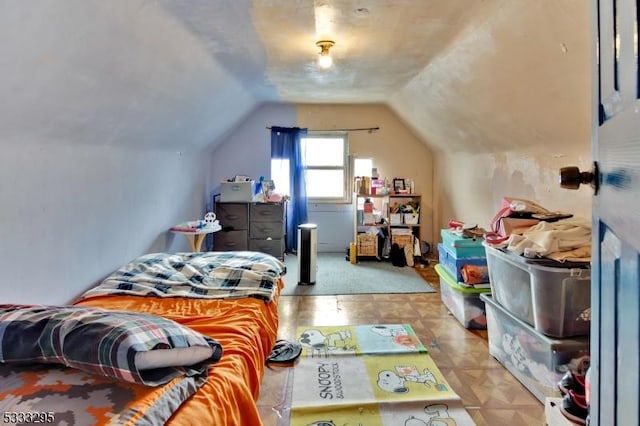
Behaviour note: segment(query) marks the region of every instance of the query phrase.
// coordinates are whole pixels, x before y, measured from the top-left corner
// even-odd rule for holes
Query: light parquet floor
[[[463,404],[477,425],[501,426],[506,425],[545,425],[544,406],[497,361],[489,354],[486,330],[467,330],[451,315],[441,301],[439,290],[439,279],[432,265],[416,270],[439,292],[424,294],[386,294],[319,296],[282,296],[279,302],[280,325],[278,338],[295,339],[297,327],[303,325],[330,325],[392,323],[410,323],[453,389],[461,397]],[[268,426],[283,425],[281,418],[286,410],[288,396],[284,394],[285,382],[290,379],[288,367],[267,368],[258,404],[264,424]]]

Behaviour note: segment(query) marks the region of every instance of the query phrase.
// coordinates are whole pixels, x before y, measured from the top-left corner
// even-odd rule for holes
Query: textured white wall
[[[208,52],[206,46],[157,3],[140,0],[106,2],[98,0],[43,0],[36,2],[2,2],[0,17],[0,140],[25,142],[40,141],[47,143],[79,143],[85,145],[116,145],[183,150],[208,147],[254,107],[255,100],[245,87]]]
[[[122,264],[143,253],[162,251],[188,251],[188,246],[181,236],[167,233],[167,229],[176,222],[201,218],[204,210],[204,190],[205,162],[197,155],[155,150],[145,150],[43,143],[29,143],[22,146],[14,144],[3,147],[0,163],[0,197],[2,204],[0,211],[0,261],[3,274],[0,289],[0,301],[16,303],[65,303]]]
[[[536,146],[554,149],[565,144],[579,144],[589,140],[591,116],[591,51],[589,3],[580,0],[552,1],[509,0],[483,3],[490,7],[485,15],[479,16],[463,29],[454,42],[443,48],[442,52],[389,100],[391,106],[429,146],[440,151],[480,153],[518,150]]]
[[[494,154],[440,153],[436,156],[436,179],[434,183],[435,224],[436,228],[446,228],[449,220],[453,218],[486,227],[498,210],[503,197],[510,196],[533,200],[549,210],[567,212],[579,217],[590,218],[592,190],[584,185],[577,191],[562,189],[559,184],[559,169],[565,166],[578,166],[582,170],[589,170],[591,165],[589,144],[586,140],[583,144],[566,144],[553,149],[537,147]]]
[[[204,212],[207,161],[199,151],[254,105],[253,100],[198,42],[159,7],[149,2],[55,1],[44,0],[37,2],[3,2],[0,8],[0,188],[0,236],[0,267],[3,272],[0,300],[6,302],[64,303],[117,267],[138,255],[151,251],[188,249],[183,237],[167,234],[167,228],[178,221],[200,218]]]
[[[576,165],[587,171],[591,166],[591,62],[590,11],[588,2],[569,0],[561,2],[510,0],[499,2],[485,2],[487,9],[473,20],[439,55],[390,99],[390,106],[424,141],[434,152],[434,229],[444,228],[451,218],[486,226],[497,211],[501,197],[508,196],[529,198],[552,210],[562,210],[589,218],[591,209],[591,192],[586,188],[575,191],[562,190],[558,184],[558,171],[563,166]]]

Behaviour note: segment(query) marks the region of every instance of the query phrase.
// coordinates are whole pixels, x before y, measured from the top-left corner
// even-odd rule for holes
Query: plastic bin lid
[[[591,267],[590,262],[560,262],[550,259],[543,258],[539,259],[530,259],[525,257],[493,246],[485,242],[484,245],[487,255],[492,255],[510,263],[518,266],[523,270],[539,272],[541,271],[546,272],[560,273],[564,272],[576,277],[586,278],[590,278],[590,271]]]
[[[484,240],[483,238],[470,238],[459,235],[455,233],[448,229],[441,229],[441,236],[443,240],[447,240],[447,243],[457,248],[478,248],[482,247]]]
[[[459,284],[447,271],[441,264],[436,264],[434,268],[440,277],[451,287],[460,292],[469,294],[488,293],[492,292],[490,288],[482,288],[470,287],[463,285]]]

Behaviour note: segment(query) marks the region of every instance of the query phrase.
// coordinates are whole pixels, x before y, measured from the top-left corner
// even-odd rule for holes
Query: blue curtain
[[[300,138],[307,134],[307,129],[278,127],[271,127],[271,159],[289,159],[289,174],[291,198],[287,205],[286,241],[287,251],[297,250],[297,230],[299,225],[307,222],[308,218],[306,189],[303,159]]]

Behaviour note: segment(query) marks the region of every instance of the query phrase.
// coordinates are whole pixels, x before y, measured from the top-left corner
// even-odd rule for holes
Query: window
[[[306,180],[307,197],[314,202],[348,202],[347,183],[349,179],[347,134],[342,132],[320,133],[314,133],[310,132],[307,136],[301,139],[303,157],[306,168],[305,176]]]
[[[342,132],[328,132],[319,133],[309,132],[301,141],[302,154],[305,167],[306,190],[309,201],[317,203],[332,203],[349,202],[348,184],[349,178],[347,134]],[[272,159],[271,164],[271,178],[275,184],[277,193],[289,194],[289,169],[288,160]]]
[[[275,192],[279,194],[286,195],[291,195],[289,177],[290,176],[289,169],[289,159],[271,159],[271,180],[273,180],[275,187]]]
[[[353,176],[361,176],[372,177],[373,164],[373,160],[370,158],[354,158],[354,171]]]

